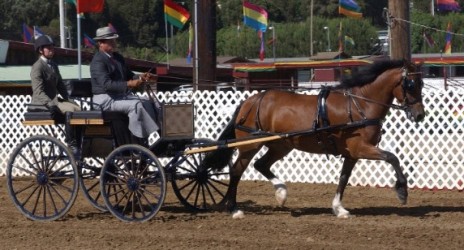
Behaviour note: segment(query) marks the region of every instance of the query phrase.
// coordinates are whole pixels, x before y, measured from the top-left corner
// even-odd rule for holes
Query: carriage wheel
[[[14,150],[10,157],[7,167],[7,186],[9,195],[13,201],[14,205],[28,218],[33,220],[48,221],[59,219],[67,213],[75,201],[78,191],[78,170],[71,151],[61,142],[55,138],[45,135],[38,135],[23,140]]]
[[[197,153],[193,154],[182,156],[178,162],[174,164],[176,168],[173,174],[172,186],[175,194],[181,203],[189,209],[193,211],[197,211],[201,212],[213,209],[222,203],[229,186],[229,171],[227,166],[224,170],[217,171],[202,168],[202,162],[206,153]],[[209,142],[210,140],[203,139],[202,141]]]
[[[139,145],[130,144],[119,147],[112,151],[106,160],[102,170],[100,179],[102,196],[106,206],[111,213],[119,219],[126,222],[141,222],[149,220],[157,214],[163,204],[166,194],[166,179],[162,165],[151,151]]]
[[[90,203],[93,206],[99,210],[104,212],[108,210],[105,205],[103,198],[100,191],[100,179],[101,169],[104,163],[104,159],[95,157],[86,157],[80,164],[81,178],[79,178],[81,190],[83,191],[85,197]]]

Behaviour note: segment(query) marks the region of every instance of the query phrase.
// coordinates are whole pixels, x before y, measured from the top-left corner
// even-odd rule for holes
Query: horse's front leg
[[[407,185],[407,179],[402,170],[398,159],[393,153],[386,151],[380,149],[374,146],[370,146],[368,147],[360,148],[359,152],[363,152],[356,156],[361,159],[379,160],[383,160],[389,163],[393,168],[396,174],[397,180],[395,185],[395,189],[398,198],[403,205],[407,203],[408,194]]]
[[[340,176],[339,183],[337,189],[336,194],[332,202],[332,206],[333,212],[338,218],[348,218],[350,217],[350,213],[343,207],[342,202],[344,191],[346,187],[350,177],[353,169],[358,160],[356,159],[349,158],[345,158],[344,161]]]
[[[397,179],[395,187],[395,189],[398,198],[403,205],[407,203],[408,194],[407,185],[407,179],[402,170],[400,166],[398,158],[392,153],[390,152],[381,150],[381,152],[386,162],[390,163],[394,169],[396,174]]]

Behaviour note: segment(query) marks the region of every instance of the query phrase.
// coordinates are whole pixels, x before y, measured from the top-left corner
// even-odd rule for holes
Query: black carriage
[[[155,216],[163,204],[166,194],[167,181],[171,181],[174,193],[183,205],[194,211],[202,211],[211,209],[222,201],[228,188],[228,171],[217,172],[204,168],[201,163],[205,152],[186,153],[186,149],[206,146],[212,143],[209,139],[194,139],[194,108],[192,103],[167,103],[163,105],[163,123],[159,139],[147,147],[136,144],[128,129],[128,119],[125,114],[98,110],[91,102],[91,85],[89,80],[71,80],[69,84],[70,96],[81,103],[86,110],[73,113],[69,122],[51,112],[27,112],[24,117],[23,126],[41,126],[47,131],[46,135],[36,135],[21,141],[11,154],[7,167],[7,180],[8,192],[16,207],[28,218],[34,220],[55,220],[64,216],[73,205],[80,187],[86,199],[97,209],[110,212],[119,219],[125,221],[146,221]],[[64,133],[63,126],[65,122],[81,127],[80,144],[81,154],[75,157],[65,143],[59,140],[59,133]]]

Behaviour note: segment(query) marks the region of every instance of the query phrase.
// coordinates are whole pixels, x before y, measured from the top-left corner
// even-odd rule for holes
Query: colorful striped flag
[[[354,0],[339,0],[339,14],[342,14],[349,17],[358,18],[362,18],[361,8],[359,6]]]
[[[438,11],[460,11],[461,7],[460,9],[459,3],[458,3],[454,0],[437,0],[437,7]]]
[[[96,46],[96,42],[90,37],[86,34],[84,33],[83,37],[84,36],[83,42],[84,40],[84,46],[90,48],[94,47]]]
[[[110,23],[108,23],[108,27],[115,33],[117,33],[117,31],[114,26]]]
[[[193,43],[194,31],[192,27],[192,26],[191,22],[189,28],[188,45],[187,63],[187,64],[191,64],[192,62],[192,51]]]
[[[30,42],[33,36],[33,29],[25,24],[24,22],[22,26],[23,30],[23,42],[27,43]]]
[[[243,1],[243,6],[244,24],[258,31],[266,32],[268,24],[268,15],[267,11],[259,6],[252,4],[247,1]]]
[[[261,61],[263,61],[265,57],[265,53],[264,40],[264,32],[260,30],[258,30],[258,35],[261,41],[260,42],[260,50],[259,57]]]
[[[33,26],[34,38],[35,39],[39,38],[39,37],[44,35],[44,33],[40,30],[38,26]]]
[[[164,0],[164,7],[165,17],[168,22],[180,29],[184,26],[187,21],[189,20],[190,16],[189,12],[181,6],[171,0]]]
[[[353,47],[355,44],[355,42],[353,38],[349,36],[345,35],[345,44],[348,43],[352,45]]]
[[[451,22],[448,22],[447,28],[447,32],[445,38],[446,44],[445,42],[444,53],[447,54],[451,54],[451,41],[452,37],[451,30]]]
[[[428,45],[430,47],[434,47],[435,43],[435,42],[432,37],[431,35],[424,31],[423,33],[423,37],[425,41]]]

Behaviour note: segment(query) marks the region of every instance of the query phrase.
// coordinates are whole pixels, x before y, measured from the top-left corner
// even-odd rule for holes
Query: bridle
[[[408,97],[407,93],[410,93],[414,91],[417,83],[413,80],[409,79],[410,76],[419,75],[423,72],[408,72],[406,67],[402,67],[402,77],[398,83],[401,84],[402,91],[403,95],[403,101],[400,105],[383,103],[360,95],[354,94],[348,90],[338,91],[340,90],[334,90],[337,92],[341,92],[343,95],[362,100],[382,106],[399,110],[407,111],[413,105],[420,102],[422,98],[415,99],[414,101],[410,101]],[[422,80],[419,84],[423,84]]]
[[[415,100],[411,101],[409,99],[407,93],[412,93],[414,90],[415,92],[416,84],[420,84],[423,85],[423,81],[421,79],[419,83],[416,83],[414,79],[409,79],[409,76],[420,75],[423,73],[421,72],[415,72],[409,73],[405,67],[401,68],[403,69],[401,84],[403,96],[403,101],[402,106],[406,108],[406,109],[413,105],[422,101],[422,97],[420,98],[416,98]]]

